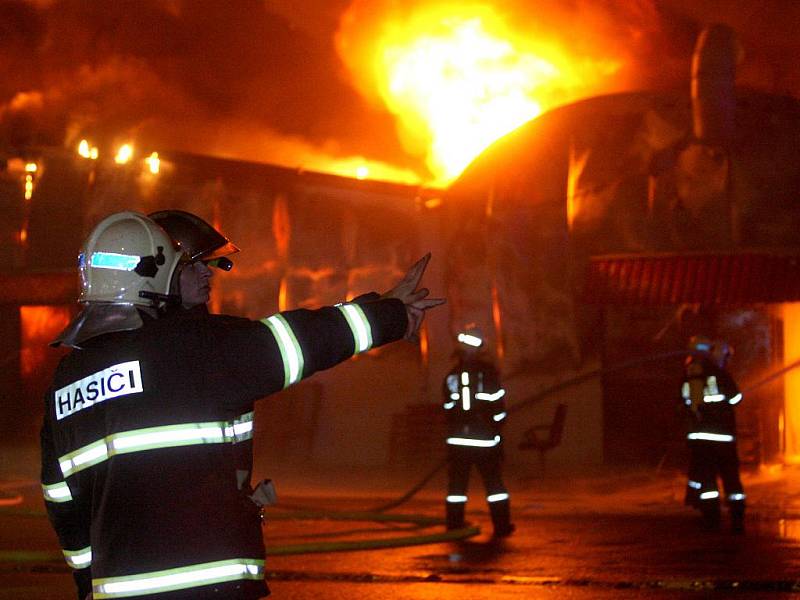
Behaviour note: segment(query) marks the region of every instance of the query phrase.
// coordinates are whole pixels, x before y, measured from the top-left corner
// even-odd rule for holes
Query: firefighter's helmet
[[[178,265],[185,257],[164,230],[143,214],[132,212],[119,212],[111,215],[99,223],[89,235],[79,255],[80,295],[78,301],[84,305],[82,310],[52,342],[53,346],[64,345],[78,348],[88,340],[107,333],[134,330],[144,326],[140,310],[148,311],[153,317],[158,315],[157,309],[171,298],[179,300],[179,296],[170,294]]]
[[[79,303],[106,303],[132,305],[159,308],[170,295],[170,287],[178,265],[184,255],[179,248],[162,228],[143,214],[125,211],[113,214],[101,221],[89,235],[79,255],[79,270],[81,287]]]
[[[482,331],[472,323],[463,329],[457,336],[458,346],[460,350],[481,349],[484,347],[485,341]]]
[[[202,261],[212,266],[228,271],[233,267],[233,262],[226,257],[239,251],[238,247],[231,243],[229,239],[204,220],[196,215],[182,210],[165,210],[152,213],[148,216],[161,226],[181,247],[191,261]]]
[[[700,352],[711,353],[713,346],[711,339],[703,335],[694,335],[689,339],[688,346],[688,350],[695,352]]]

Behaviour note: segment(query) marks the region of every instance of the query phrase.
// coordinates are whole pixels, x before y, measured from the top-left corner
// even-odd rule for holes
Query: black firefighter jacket
[[[687,436],[689,440],[728,442],[735,441],[736,431],[735,408],[742,399],[742,395],[730,373],[705,357],[692,357],[686,361],[684,382],[682,388],[682,396],[685,406],[689,408],[690,416]]]
[[[48,513],[82,596],[91,589],[95,599],[144,597],[151,599],[257,598],[268,593],[264,578],[264,551],[257,506],[240,490],[236,479],[237,443],[251,438],[254,400],[282,389],[317,371],[334,366],[356,353],[402,338],[407,324],[406,310],[400,300],[381,300],[310,310],[287,311],[259,321],[230,317],[146,319],[142,329],[97,336],[62,359],[47,395],[42,433],[42,486]]]
[[[447,445],[452,446],[487,448],[497,448],[502,441],[501,430],[506,416],[505,405],[505,391],[501,385],[497,371],[491,363],[478,359],[467,361],[460,361],[446,376],[443,387],[443,406],[447,415]]]

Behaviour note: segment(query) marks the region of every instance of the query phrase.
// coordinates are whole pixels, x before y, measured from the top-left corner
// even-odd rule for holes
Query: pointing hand
[[[429,309],[443,304],[447,301],[443,298],[427,298],[430,291],[426,288],[417,289],[430,259],[432,254],[428,253],[414,264],[400,282],[393,288],[383,294],[381,298],[392,298],[399,299],[405,304],[408,318],[408,325],[404,337],[408,340],[417,340],[418,332],[424,318],[425,312]]]

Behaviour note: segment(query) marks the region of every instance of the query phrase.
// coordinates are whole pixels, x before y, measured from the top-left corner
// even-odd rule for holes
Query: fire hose
[[[328,519],[397,522],[414,523],[423,526],[440,525],[444,524],[444,520],[414,515],[399,515],[385,514],[390,510],[406,503],[428,484],[431,479],[446,465],[446,460],[441,460],[416,484],[400,497],[389,502],[358,512],[323,511],[310,507],[298,505],[276,505],[275,507],[288,511],[279,516],[271,514],[270,518]],[[349,541],[345,542],[315,543],[270,547],[267,554],[287,554],[341,551],[380,548],[447,541],[463,539],[478,534],[481,530],[468,524],[465,528],[441,533],[389,539]],[[632,368],[641,364],[686,356],[686,350],[676,352],[669,352],[630,361],[610,367],[593,370],[573,377],[546,388],[532,396],[508,408],[508,413],[517,412],[540,401],[549,395],[591,379],[606,374]],[[786,369],[800,366],[799,360],[797,364]],[[773,378],[779,375],[773,374]]]
[[[387,523],[411,524],[420,528],[445,525],[443,519],[413,514],[385,514],[389,510],[402,505],[415,496],[445,465],[446,461],[442,459],[422,479],[399,498],[364,511],[331,511],[295,505],[275,505],[269,512],[269,520],[312,520],[365,521]],[[285,555],[377,549],[462,540],[479,534],[481,529],[468,523],[464,528],[428,534],[418,534],[400,537],[357,540],[268,545],[267,555]],[[597,377],[625,370],[644,364],[684,356],[688,353],[684,350],[663,353],[629,361],[609,367],[596,369],[574,376],[550,386],[508,408],[508,412],[518,412],[535,404],[552,394]],[[0,560],[17,562],[61,561],[60,553],[42,552],[11,552],[0,553]],[[744,388],[743,393],[749,393],[787,373],[800,367],[800,358],[765,376]],[[21,511],[20,514],[32,515],[32,511]],[[46,514],[36,511],[36,516]],[[283,512],[274,512],[275,508]]]

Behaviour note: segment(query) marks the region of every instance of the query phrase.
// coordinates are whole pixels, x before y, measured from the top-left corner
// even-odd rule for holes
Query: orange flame
[[[342,156],[336,144],[332,142],[324,144],[320,147],[294,137],[281,136],[270,133],[253,135],[252,122],[231,121],[225,136],[220,136],[207,151],[214,156],[251,160],[255,157],[301,171],[314,171],[338,175],[343,177],[394,182],[409,185],[418,185],[421,181],[420,175],[413,170],[381,161],[368,159],[361,155]]]
[[[19,312],[21,329],[20,350],[20,369],[23,376],[28,377],[34,374],[45,366],[52,351],[47,344],[70,322],[70,312],[68,307],[54,306],[20,306]]]
[[[409,152],[424,155],[437,184],[446,184],[455,179],[472,160],[494,141],[550,108],[592,93],[622,66],[618,59],[601,57],[589,59],[571,55],[564,42],[541,38],[533,39],[512,28],[505,17],[488,5],[445,2],[425,2],[403,13],[397,7],[374,26],[365,25],[369,12],[362,2],[355,2],[343,17],[337,37],[337,48],[363,94],[378,99],[396,116],[402,141]]]
[[[783,429],[783,444],[785,451],[784,461],[791,464],[800,463],[800,373],[795,369],[784,374],[784,410],[782,422],[779,422],[779,428]],[[784,303],[782,307],[782,312],[784,345],[783,352],[785,365],[800,359],[800,303]]]
[[[114,161],[118,164],[127,164],[131,159],[133,155],[133,147],[130,143],[126,143],[120,146],[115,156]]]

